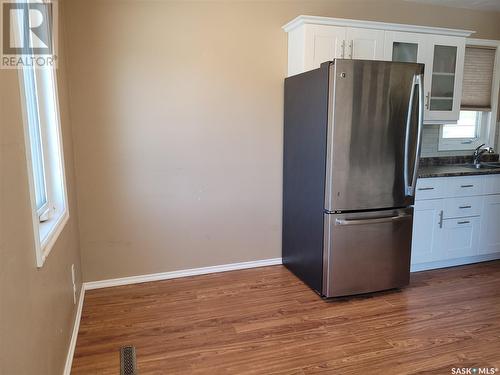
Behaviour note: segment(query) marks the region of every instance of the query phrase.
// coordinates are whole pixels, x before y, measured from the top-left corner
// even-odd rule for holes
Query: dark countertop
[[[500,168],[492,169],[475,169],[467,167],[463,165],[457,164],[452,164],[448,165],[423,166],[419,168],[418,174],[419,178],[445,177],[458,176],[480,175],[495,174],[500,174]]]

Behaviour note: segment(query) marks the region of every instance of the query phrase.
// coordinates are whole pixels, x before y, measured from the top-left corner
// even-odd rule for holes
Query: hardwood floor
[[[136,347],[139,374],[418,374],[451,374],[452,367],[487,367],[500,368],[500,261],[412,274],[411,286],[401,291],[385,292],[370,296],[324,301],[282,266],[268,267],[87,291],[74,360],[72,374],[119,374],[119,347],[130,344]]]

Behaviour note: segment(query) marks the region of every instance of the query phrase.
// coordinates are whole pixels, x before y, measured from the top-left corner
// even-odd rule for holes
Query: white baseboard
[[[282,264],[282,258],[274,258],[261,260],[236,263],[205,267],[166,272],[142,275],[111,279],[97,281],[85,282],[84,285],[85,290],[90,290],[125,285],[147,282],[171,279],[189,276],[201,275],[229,271],[269,266]]]
[[[497,253],[494,254],[478,255],[449,260],[440,261],[424,263],[414,264],[411,265],[411,272],[416,272],[444,268],[464,265],[482,262],[496,260],[500,259],[500,255]]]
[[[166,272],[126,277],[87,282],[83,283],[83,289],[88,290],[97,289],[125,285],[147,282],[165,280],[177,278],[229,271],[276,265],[282,264],[282,258],[273,258],[261,260],[244,262],[205,267]],[[499,259],[499,253],[495,254],[480,255],[450,260],[417,264],[411,264],[411,272],[417,272],[427,270],[436,269],[469,264]]]
[[[84,301],[85,289],[84,285],[81,286],[80,292],[75,319],[73,326],[73,330],[68,350],[66,361],[63,374],[66,375],[70,375],[73,359],[75,349],[78,335],[83,306]]]

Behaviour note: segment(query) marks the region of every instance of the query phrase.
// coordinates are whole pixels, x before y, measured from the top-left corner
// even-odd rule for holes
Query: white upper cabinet
[[[346,42],[344,58],[370,60],[384,60],[384,36],[385,32],[382,30],[367,29],[349,27],[346,31]]]
[[[465,46],[465,38],[459,37],[402,32],[385,32],[385,47],[384,58],[389,61],[416,62],[425,64],[424,83],[425,106],[424,121],[428,123],[456,122],[459,117],[462,86]]]
[[[425,34],[391,31],[385,32],[384,55],[384,60],[389,61],[409,62],[418,63],[426,63],[428,52],[427,41],[427,37]],[[426,68],[425,74],[427,74],[427,65]]]
[[[353,59],[384,60],[384,31],[380,30],[311,24],[306,24],[301,27],[290,31],[288,48],[289,68],[288,75],[292,75],[318,68],[323,62],[330,61],[336,58]]]
[[[426,89],[425,112],[424,120],[433,122],[438,121],[457,121],[459,117],[462,87],[465,47],[465,38],[450,37],[444,36],[429,36],[429,47],[428,60],[426,63],[428,72],[425,76],[424,88]]]
[[[305,28],[305,44],[304,65],[302,71],[312,70],[319,67],[321,63],[337,58],[343,58],[345,54],[345,48],[346,28],[342,27],[315,25],[307,25]]]
[[[288,76],[318,68],[321,63],[337,58],[416,62],[425,64],[424,84],[425,100],[424,122],[433,124],[457,121],[459,117],[463,74],[465,47],[465,38],[471,35],[472,31],[364,21],[307,16],[299,16],[283,27],[288,34]]]

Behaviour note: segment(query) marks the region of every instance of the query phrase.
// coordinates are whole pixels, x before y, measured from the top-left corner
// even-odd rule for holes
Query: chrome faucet
[[[480,165],[482,155],[487,152],[489,153],[492,152],[492,148],[491,147],[481,148],[486,145],[484,143],[482,144],[476,148],[473,154],[473,164],[478,165]]]

